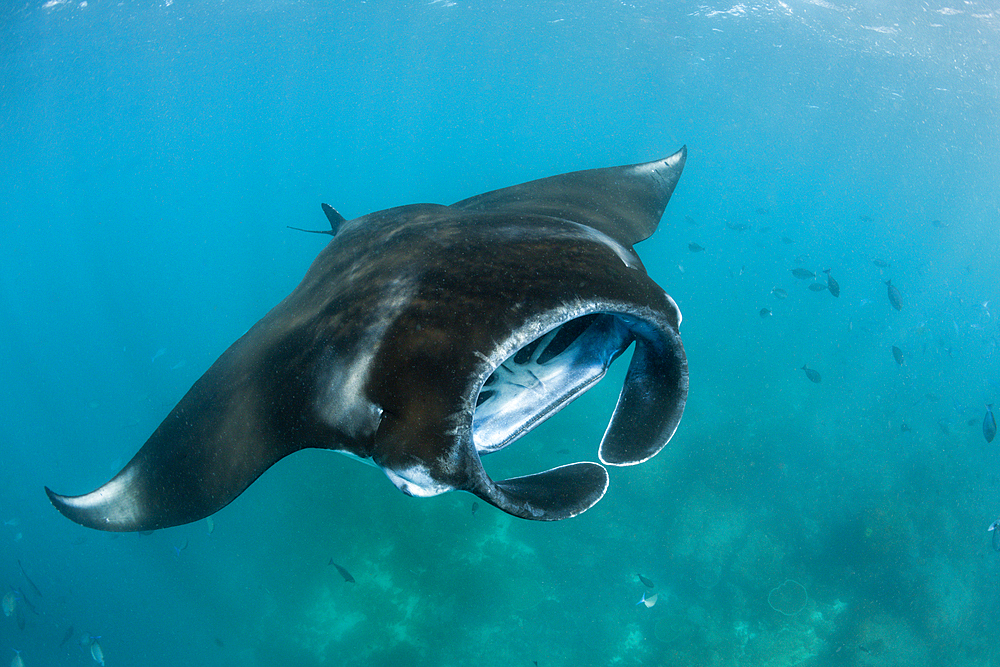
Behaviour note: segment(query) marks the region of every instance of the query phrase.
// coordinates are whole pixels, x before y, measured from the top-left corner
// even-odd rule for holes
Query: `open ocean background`
[[[1000,559],[986,529],[1000,514],[1000,441],[987,445],[981,430],[987,403],[1000,402],[1000,167],[1000,5],[982,0],[690,2],[545,1],[13,0],[0,5],[0,585],[16,601],[11,616],[0,616],[0,665],[20,654],[26,667],[92,665],[89,643],[98,636],[108,665],[577,666],[991,665],[1000,662]],[[409,202],[443,203],[555,173],[659,159],[687,144],[688,165],[656,235],[636,247],[651,274],[679,303],[692,383],[685,419],[667,449],[644,465],[614,470],[605,500],[577,519],[545,524],[515,519],[462,493],[417,500],[400,494],[379,470],[322,450],[287,457],[213,519],[144,536],[106,534],[78,527],[51,508],[42,485],[70,495],[90,491],[115,474],[215,358],[292,289],[327,239],[286,230],[286,225],[324,229],[321,200],[351,217]],[[625,371],[621,360],[598,387],[510,449],[485,460],[495,478],[595,456]],[[796,267],[830,271],[843,290],[838,299],[791,275]],[[640,573],[656,583],[657,605],[641,606]],[[902,293],[902,311],[890,307],[884,280]],[[331,558],[354,574],[349,585],[327,563]],[[800,370],[804,364],[823,375],[816,385]]]

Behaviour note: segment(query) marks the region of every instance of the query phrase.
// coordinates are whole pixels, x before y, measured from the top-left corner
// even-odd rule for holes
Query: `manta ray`
[[[679,425],[688,392],[688,365],[678,329],[682,318],[677,305],[648,274],[632,246],[655,232],[684,167],[686,147],[654,162],[566,173],[485,193],[449,205],[419,204],[396,207],[347,220],[324,203],[332,238],[313,262],[298,287],[242,336],[199,378],[128,464],[104,486],[82,496],[64,496],[45,489],[56,509],[83,526],[109,531],[147,531],[197,521],[227,506],[275,462],[301,449],[316,448],[338,451],[377,465],[406,495],[426,497],[453,490],[466,491],[511,515],[534,520],[559,520],[580,514],[601,500],[608,486],[608,470],[597,462],[577,462],[527,476],[495,481],[485,472],[481,457],[510,445],[593,386],[621,354],[634,345],[626,379],[597,455],[603,465],[625,466],[644,462],[664,448]]]

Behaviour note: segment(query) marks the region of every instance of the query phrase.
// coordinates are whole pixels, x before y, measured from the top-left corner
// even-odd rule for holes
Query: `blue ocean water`
[[[311,2],[292,0],[24,0],[0,6],[0,449],[0,585],[15,601],[10,616],[0,617],[0,649],[32,665],[89,665],[95,636],[109,665],[434,665],[986,665],[994,663],[1000,606],[1000,559],[986,529],[1000,514],[999,454],[981,433],[986,404],[1000,401],[998,346],[1000,206],[995,157],[1000,151],[1000,11],[991,3],[785,2]],[[214,519],[147,535],[102,533],[78,527],[53,510],[42,489],[83,494],[115,474],[216,357],[294,287],[327,239],[285,229],[326,225],[318,203],[329,202],[348,218],[409,202],[453,202],[484,191],[566,171],[646,161],[669,155],[686,143],[686,169],[656,235],[636,247],[651,274],[680,305],[692,384],[684,420],[669,447],[644,465],[612,470],[608,496],[580,517],[551,524],[518,520],[458,492],[424,500],[400,495],[380,471],[321,450],[285,458]],[[625,373],[621,361],[598,387],[486,465],[520,474],[575,460],[593,460]],[[794,268],[835,276],[842,293],[810,290]],[[636,605],[647,590],[638,573],[655,583],[656,605]],[[903,310],[889,306],[887,279],[901,291]],[[327,564],[331,558],[355,576],[348,584]],[[809,382],[801,366],[820,371],[821,383]]]

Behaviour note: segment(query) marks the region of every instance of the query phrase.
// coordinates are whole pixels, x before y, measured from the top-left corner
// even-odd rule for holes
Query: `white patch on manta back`
[[[579,225],[581,229],[585,232],[585,235],[593,239],[612,250],[627,268],[640,270],[642,265],[636,253],[631,249],[623,245],[616,240],[604,233],[596,229],[583,225]]]
[[[416,292],[416,280],[397,278],[386,286],[386,292],[373,309],[369,317],[371,324],[360,341],[355,344],[353,358],[348,350],[331,350],[326,371],[325,389],[318,395],[316,408],[322,420],[341,429],[352,437],[358,438],[370,435],[377,429],[382,413],[382,407],[371,402],[365,391],[371,372],[372,362],[380,350],[385,334],[411,301]]]

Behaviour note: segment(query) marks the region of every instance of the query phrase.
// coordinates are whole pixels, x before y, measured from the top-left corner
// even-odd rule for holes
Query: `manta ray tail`
[[[587,510],[600,500],[607,489],[609,480],[607,470],[595,463],[582,462],[559,467],[540,473],[494,482],[488,491],[477,493],[481,498],[508,513],[522,518],[546,521],[553,521],[573,517]]]
[[[331,227],[331,230],[311,230],[289,226],[287,227],[296,231],[336,236],[342,224],[346,222],[346,219],[330,205],[323,203],[321,205]]]

